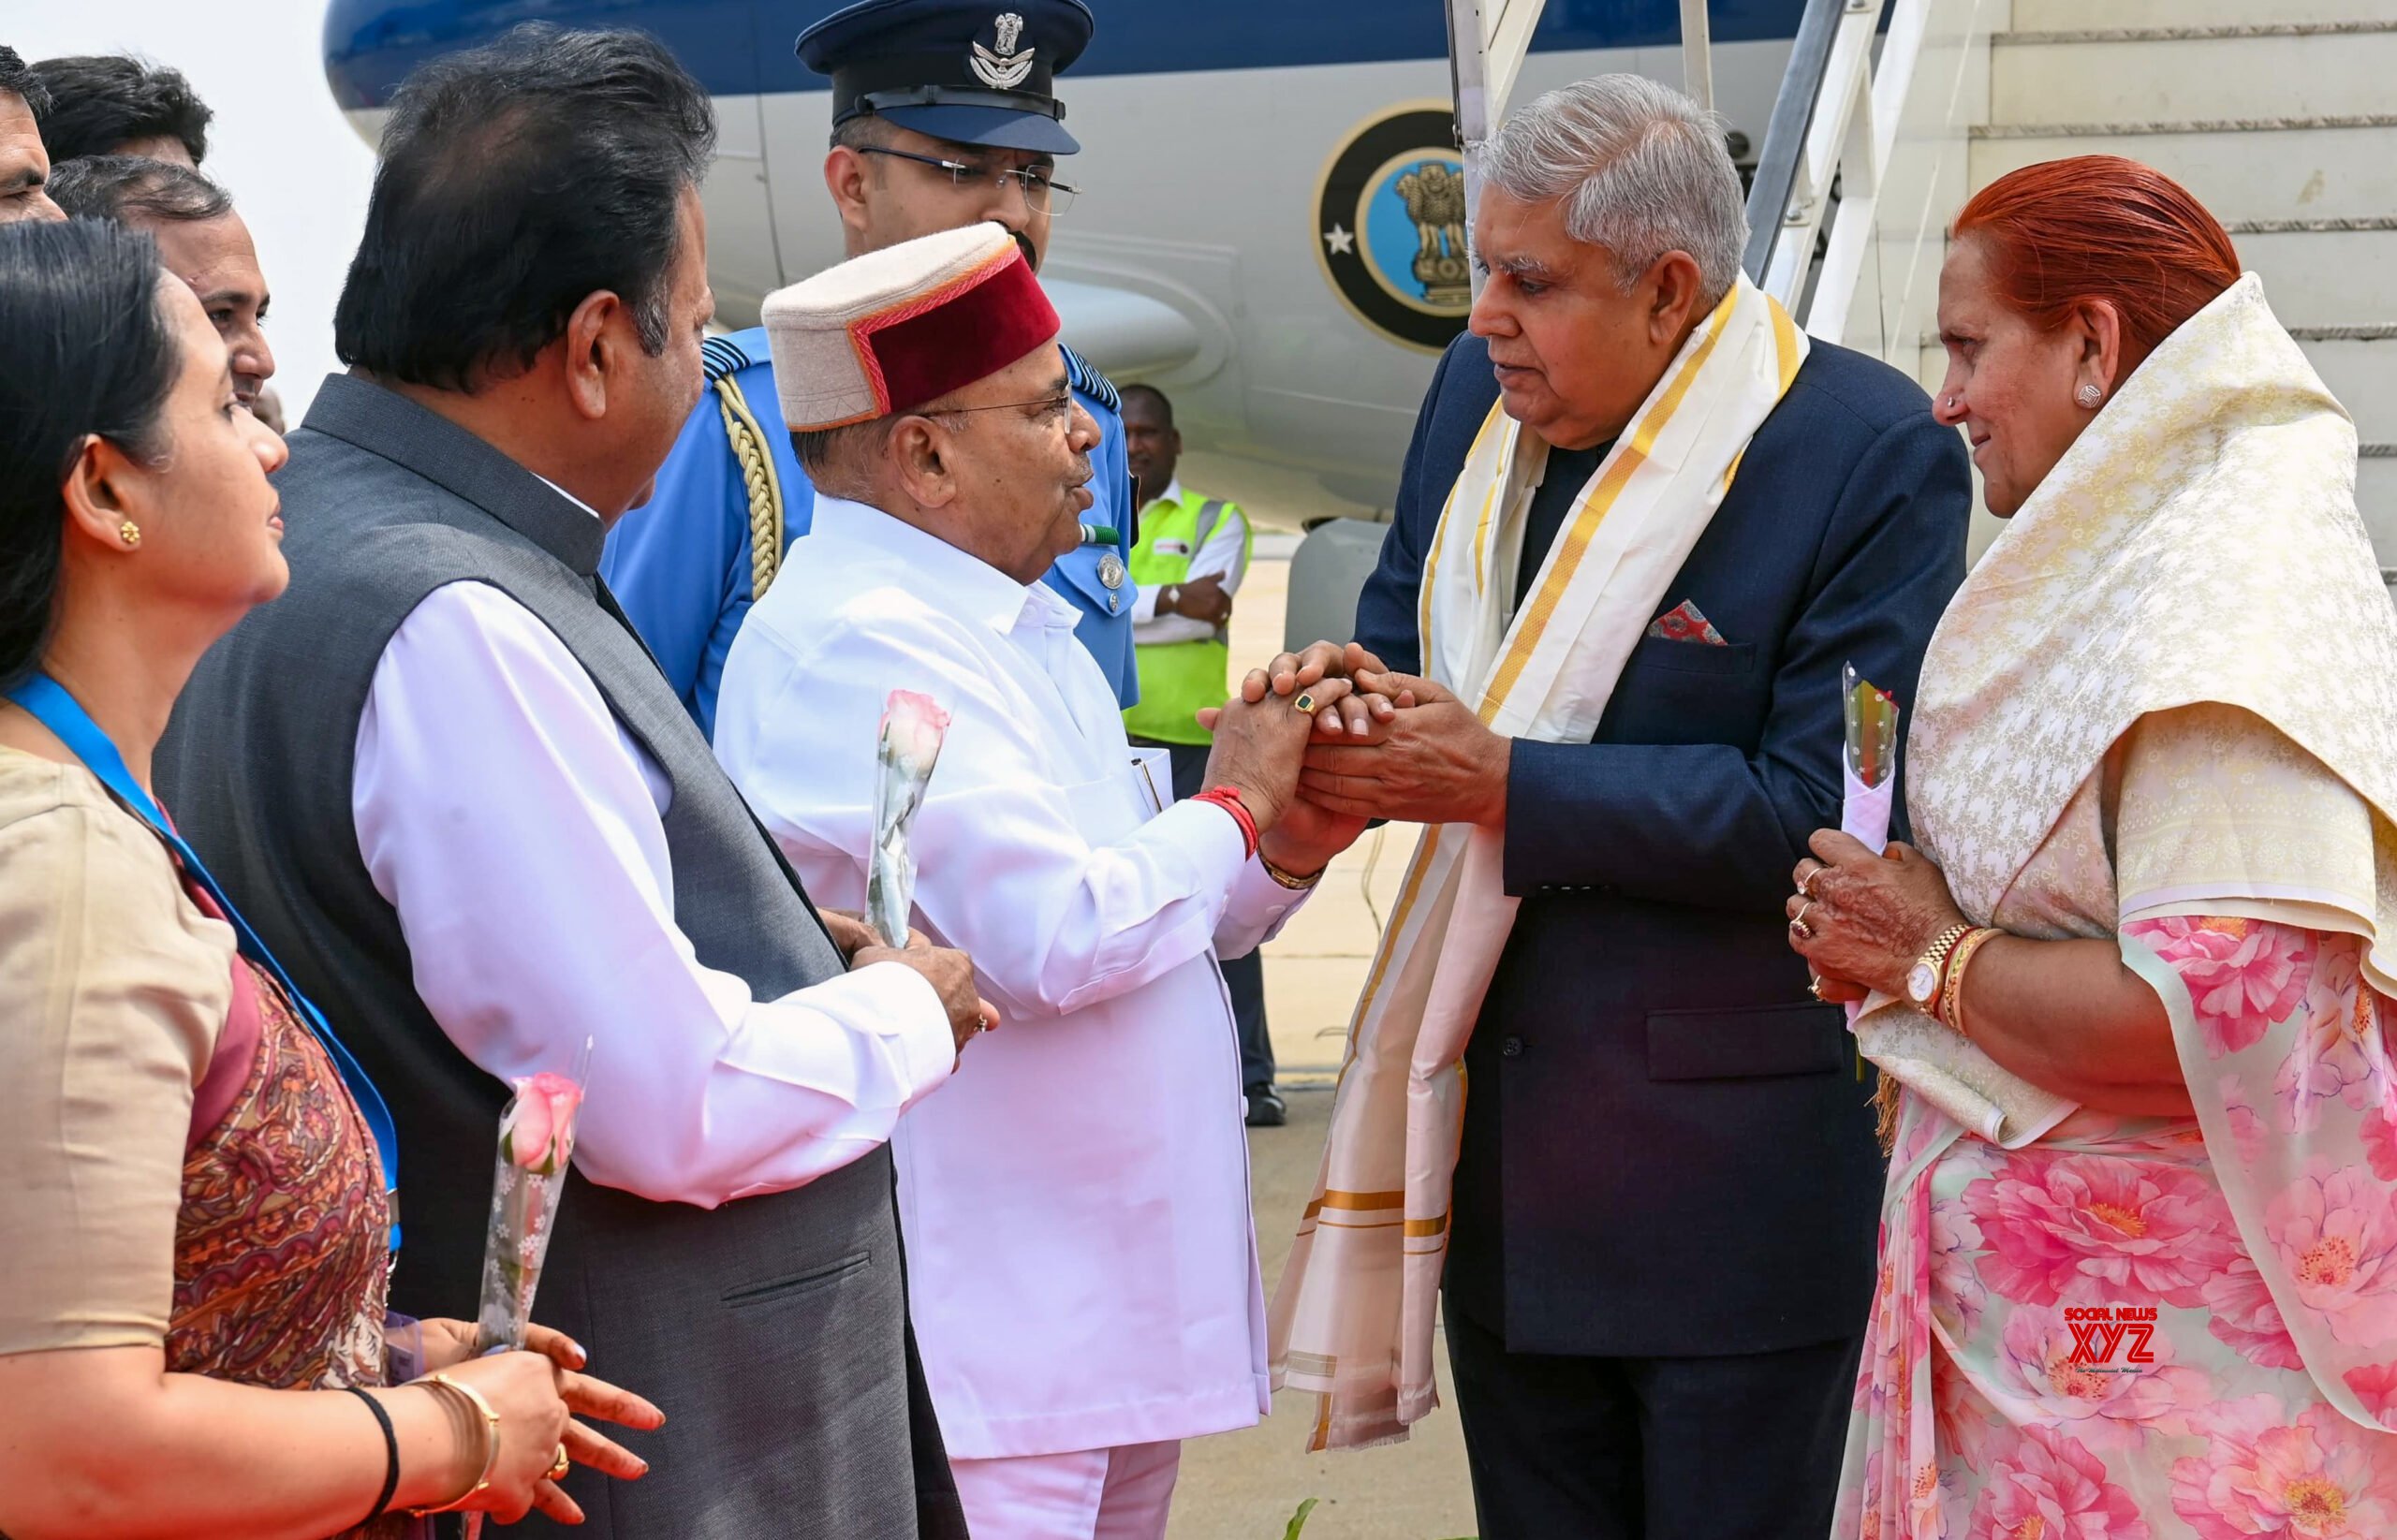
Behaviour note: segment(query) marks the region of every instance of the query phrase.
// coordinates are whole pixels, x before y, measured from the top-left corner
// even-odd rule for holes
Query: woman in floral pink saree
[[[2093,156],[2015,172],[1966,206],[1942,282],[1941,329],[1952,360],[1938,409],[1971,434],[1993,511],[2015,517],[1962,589],[1930,648],[1908,741],[1908,810],[1921,847],[1881,858],[1828,830],[1795,874],[1791,935],[1831,999],[1873,997],[1864,1025],[1914,1024],[1941,1074],[1899,1073],[1878,1282],[1833,1532],[1842,1540],[2330,1540],[2397,1534],[2397,623],[2354,506],[2355,433],[2202,207],[2145,167]]]

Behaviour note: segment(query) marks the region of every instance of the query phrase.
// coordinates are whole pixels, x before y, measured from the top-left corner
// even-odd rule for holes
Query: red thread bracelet
[[[1244,844],[1244,859],[1254,858],[1257,853],[1260,838],[1254,816],[1245,807],[1237,789],[1228,785],[1217,785],[1198,794],[1189,800],[1217,805],[1231,815],[1240,826]]]

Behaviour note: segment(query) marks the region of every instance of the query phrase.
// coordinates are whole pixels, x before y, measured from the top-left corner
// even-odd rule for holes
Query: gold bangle
[[[1260,854],[1258,858],[1266,873],[1272,879],[1285,888],[1302,891],[1310,889],[1320,882],[1326,869],[1318,869],[1316,873],[1302,877],[1289,873]]]
[[[482,1420],[484,1456],[479,1475],[466,1490],[447,1503],[407,1510],[411,1518],[455,1511],[488,1489],[501,1452],[500,1417],[483,1396],[470,1386],[455,1381],[444,1372],[435,1372],[410,1383],[431,1388],[445,1389],[464,1400],[472,1413],[478,1414]]]
[[[1977,927],[1962,938],[1948,954],[1936,1016],[1939,1020],[1960,1035],[1969,1038],[1963,1025],[1962,1011],[1962,990],[1966,964],[1981,946],[2004,932],[1993,927]]]

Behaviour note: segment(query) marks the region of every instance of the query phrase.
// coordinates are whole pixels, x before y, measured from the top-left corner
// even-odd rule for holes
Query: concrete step
[[[2348,326],[2358,316],[2397,315],[2397,286],[2390,281],[2397,272],[2397,217],[2360,229],[2314,229],[2243,224],[2228,227],[2244,269],[2260,274],[2272,310],[2283,324],[2295,329]],[[1936,332],[1925,331],[1922,346],[1936,352]]]
[[[2365,443],[2358,465],[2357,500],[2383,568],[2397,573],[2397,443]]]
[[[2258,220],[2383,218],[2397,211],[2397,113],[2289,120],[2206,120],[2173,123],[2059,123],[2039,125],[1996,125],[1974,128],[1968,176],[1976,189],[2022,166],[2074,155],[2109,153],[2140,161],[2181,182],[2225,223]]]
[[[2019,31],[1992,39],[1990,121],[1999,124],[2207,119],[2367,113],[2385,110],[2390,101],[2387,83],[2397,75],[2397,21],[2302,23],[2276,20],[2238,26],[2103,30]]]
[[[2260,274],[2276,316],[2290,328],[2346,325],[2360,317],[2397,317],[2397,218],[2371,222],[2366,227],[2323,229],[2293,225],[2245,223],[2229,227],[2243,267]]]
[[[2348,338],[2326,339],[2305,330],[2298,333],[2301,347],[2326,385],[2355,419],[2360,439],[2366,443],[2397,441],[2397,328],[2375,329],[2387,334],[2362,340]]]
[[[2011,26],[2020,30],[2236,25],[2270,19],[2284,22],[2331,22],[2352,20],[2397,20],[2397,0],[2014,0]]]

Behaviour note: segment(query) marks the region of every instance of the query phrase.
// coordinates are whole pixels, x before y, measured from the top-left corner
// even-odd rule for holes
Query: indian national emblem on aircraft
[[[1464,172],[1450,112],[1442,104],[1397,103],[1353,128],[1328,161],[1317,191],[1313,237],[1323,274],[1358,319],[1399,345],[1436,353],[1464,328],[1472,301]]]
[[[1471,291],[1465,232],[1466,210],[1463,173],[1440,160],[1427,159],[1395,179],[1394,189],[1416,226],[1419,248],[1410,269],[1428,303],[1436,307],[1470,306]]]
[[[1010,12],[998,15],[994,22],[994,47],[987,47],[978,40],[973,44],[969,63],[973,73],[993,90],[1012,90],[1022,85],[1030,75],[1035,60],[1035,50],[1028,48],[1016,51],[1025,23],[1022,16]]]

